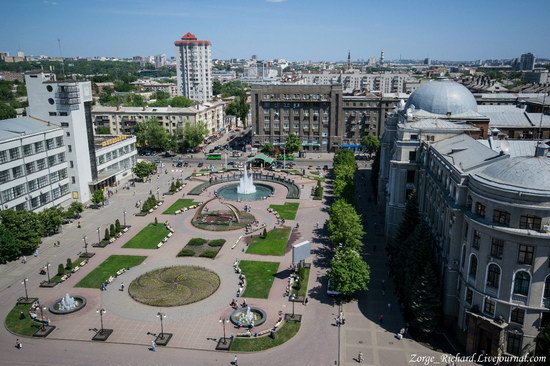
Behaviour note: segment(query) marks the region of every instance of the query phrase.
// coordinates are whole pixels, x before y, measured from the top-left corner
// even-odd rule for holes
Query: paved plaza
[[[244,239],[232,248],[244,230],[217,232],[201,230],[190,224],[195,209],[179,215],[162,215],[163,211],[182,196],[202,202],[212,198],[219,185],[210,187],[199,196],[186,196],[193,187],[206,181],[206,177],[190,180],[180,193],[164,196],[164,204],[152,214],[142,217],[136,215],[135,202],[146,199],[150,190],[166,192],[173,178],[187,177],[193,170],[173,170],[169,167],[168,174],[154,176],[151,183],[136,183],[135,189],[123,190],[123,181],[105,209],[84,211],[80,229],[75,223],[64,226],[62,234],[44,239],[39,256],[30,258],[25,265],[18,261],[0,266],[0,316],[4,318],[24,291],[21,280],[28,277],[29,295],[48,305],[66,294],[85,296],[88,302],[85,308],[75,313],[63,316],[47,314],[56,329],[45,339],[22,338],[23,350],[14,349],[16,336],[1,327],[0,364],[24,365],[143,365],[160,364],[210,365],[227,364],[234,359],[232,354],[215,350],[216,342],[223,334],[219,319],[228,317],[232,310],[229,304],[236,295],[239,281],[232,264],[238,259],[278,262],[279,267],[268,299],[246,299],[248,304],[262,308],[267,313],[268,321],[255,331],[271,328],[277,322],[279,310],[290,314],[293,306],[284,295],[291,262],[291,251],[282,256],[267,256],[246,254]],[[411,352],[424,352],[429,355],[429,350],[408,339],[398,341],[394,336],[403,323],[396,305],[388,310],[387,303],[397,304],[389,289],[383,297],[380,292],[381,279],[386,276],[382,237],[367,229],[367,258],[372,270],[370,290],[356,301],[343,305],[347,321],[340,329],[333,324],[340,308],[334,299],[326,295],[326,234],[323,228],[317,229],[316,223],[324,223],[328,217],[324,201],[311,200],[310,193],[317,182],[295,176],[297,186],[302,187],[297,218],[285,223],[293,227],[299,222],[298,237],[293,241],[312,240],[312,254],[309,260],[312,264],[308,288],[309,301],[307,305],[295,303],[295,312],[303,315],[301,329],[295,337],[281,346],[260,353],[239,355],[239,365],[353,365],[358,352],[363,352],[366,365],[407,365]],[[211,297],[193,304],[171,308],[159,308],[145,305],[132,300],[126,291],[118,291],[122,281],[128,286],[133,279],[148,271],[166,266],[187,264],[201,266],[216,272],[221,280],[220,287]],[[87,236],[88,243],[97,242],[97,227],[102,237],[106,226],[118,219],[122,222],[125,210],[129,231],[113,243],[104,248],[87,248],[96,254],[89,263],[56,288],[41,288],[37,285],[46,277],[38,274],[39,269],[48,262],[52,263],[52,276],[59,264],[83,251],[83,235]],[[148,256],[144,262],[115,279],[106,290],[73,287],[85,276],[110,256],[115,254]],[[156,217],[161,222],[167,221],[176,231],[161,249],[130,249],[121,247]],[[215,259],[175,256],[193,236],[208,239],[226,238],[226,243]],[[270,230],[276,225],[276,218],[266,210],[270,204],[283,204],[288,190],[281,185],[273,184],[274,197],[252,203],[251,213]],[[147,332],[160,333],[160,325],[156,314],[160,309],[165,313],[164,331],[174,334],[167,347],[157,348],[157,352],[150,352],[148,348],[154,338]],[[101,322],[96,310],[103,307],[108,311],[103,317],[105,327],[115,331],[105,343],[90,341]],[[373,207],[364,207],[370,222],[376,221],[377,213]],[[229,324],[226,330],[228,336],[242,331]],[[378,313],[385,313],[385,325],[377,325]],[[61,241],[61,247],[52,246],[57,239]],[[378,252],[371,251],[374,243],[378,245]],[[236,207],[243,209],[245,202],[239,202]]]

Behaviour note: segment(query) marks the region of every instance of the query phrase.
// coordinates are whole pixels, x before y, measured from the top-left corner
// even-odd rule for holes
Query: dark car
[[[323,170],[326,170],[324,171],[329,170],[329,166],[328,165],[324,165]]]
[[[235,164],[235,162],[234,161],[230,161],[226,164],[229,166],[234,166]]]
[[[176,164],[176,168],[177,166],[178,168],[183,166],[183,162],[177,162]]]
[[[198,165],[199,168],[204,166],[204,163],[203,162],[199,162]]]

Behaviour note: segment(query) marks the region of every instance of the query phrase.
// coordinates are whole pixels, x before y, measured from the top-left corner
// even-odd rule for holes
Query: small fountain
[[[246,327],[250,328],[261,325],[266,321],[267,317],[266,313],[261,309],[254,307],[247,306],[246,310],[243,308],[235,310],[231,315],[230,318],[233,323],[238,326]]]
[[[86,304],[86,299],[81,296],[71,296],[67,293],[63,298],[57,300],[54,304],[49,307],[50,312],[61,315],[66,314],[72,313],[82,309]]]
[[[240,182],[238,187],[237,188],[237,193],[242,194],[251,194],[256,192],[256,188],[254,184],[253,183],[253,179],[252,175],[248,175],[247,171],[246,164],[245,164],[243,177],[240,178]]]

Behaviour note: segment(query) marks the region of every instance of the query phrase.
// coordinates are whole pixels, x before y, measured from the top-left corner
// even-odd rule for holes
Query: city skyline
[[[518,57],[524,52],[532,52],[539,58],[550,57],[541,37],[550,33],[550,24],[543,19],[550,10],[550,3],[542,0],[530,0],[522,12],[512,0],[480,2],[465,0],[458,9],[454,3],[431,0],[413,2],[400,0],[392,3],[340,1],[337,8],[327,0],[314,2],[291,0],[238,0],[231,2],[216,0],[200,3],[192,1],[160,0],[156,2],[123,0],[115,2],[105,1],[28,0],[23,2],[10,2],[4,5],[5,14],[20,15],[6,17],[0,26],[0,32],[11,35],[0,42],[0,51],[7,51],[14,55],[20,49],[27,55],[59,56],[60,52],[57,39],[61,40],[62,56],[67,57],[92,57],[96,56],[127,57],[165,53],[169,57],[175,56],[174,42],[187,32],[193,32],[198,38],[212,41],[213,59],[247,58],[254,54],[260,59],[284,58],[290,60],[319,60],[340,61],[345,59],[350,49],[353,60],[379,57],[381,48],[385,50],[386,59],[418,59],[429,58],[443,60],[509,59]]]

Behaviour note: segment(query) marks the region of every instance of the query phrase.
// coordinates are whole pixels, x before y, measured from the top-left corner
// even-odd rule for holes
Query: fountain
[[[83,308],[86,304],[86,299],[81,296],[71,296],[67,293],[63,298],[57,300],[54,304],[49,307],[50,312],[57,314],[67,314],[75,312]]]
[[[235,310],[231,315],[230,318],[233,323],[238,326],[246,327],[250,328],[261,325],[266,321],[267,317],[266,313],[261,309],[254,307],[247,306],[246,310],[243,308]]]
[[[254,184],[253,183],[253,179],[252,175],[248,175],[247,172],[246,164],[245,164],[243,177],[240,178],[240,182],[238,187],[237,188],[237,193],[242,194],[251,194],[256,192],[256,188]]]

